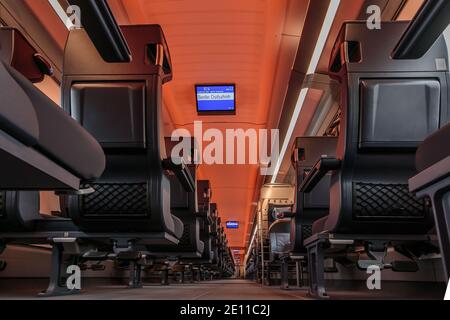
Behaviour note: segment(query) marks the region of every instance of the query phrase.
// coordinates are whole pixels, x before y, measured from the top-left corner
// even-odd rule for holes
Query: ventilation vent
[[[147,199],[147,184],[144,183],[140,184],[97,184],[89,185],[96,190],[94,193],[80,197],[82,211],[85,216],[101,216],[124,217],[133,217],[148,216],[149,213]]]
[[[419,199],[409,192],[408,185],[398,184],[367,184],[357,183],[353,185],[353,196],[354,202],[353,207],[354,217],[362,219],[419,219],[424,218],[428,209],[424,199]]]

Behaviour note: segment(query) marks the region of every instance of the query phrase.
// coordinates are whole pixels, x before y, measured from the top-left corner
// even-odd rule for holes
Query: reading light
[[[66,12],[61,5],[58,0],[48,0],[49,3],[52,7],[61,20],[68,30],[70,30],[76,26],[72,23]]]
[[[320,34],[318,39],[307,71],[307,75],[314,74],[320,59],[337,12],[341,0],[331,0],[322,27]],[[293,132],[307,96],[309,89],[303,88],[300,92],[286,135],[285,139],[281,148],[279,157],[277,161],[271,183],[275,183],[279,172]]]

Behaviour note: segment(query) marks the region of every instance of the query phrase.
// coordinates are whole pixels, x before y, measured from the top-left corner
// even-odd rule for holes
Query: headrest
[[[120,28],[132,54],[132,61],[125,63],[109,63],[105,61],[99,53],[84,29],[74,29],[70,31],[66,46],[64,60],[64,72],[65,76],[83,75],[83,76],[106,75],[142,75],[159,74],[164,84],[172,79],[172,66],[169,49],[161,26],[157,25],[131,25],[129,26],[121,26]]]
[[[335,43],[330,59],[329,68],[329,72],[331,77],[339,79],[344,71],[349,73],[356,72],[448,72],[448,52],[444,36],[440,37],[429,51],[422,58],[415,60],[398,60],[392,59],[392,54],[397,44],[408,27],[409,21],[382,22],[380,30],[369,30],[365,21],[351,21],[344,23]]]

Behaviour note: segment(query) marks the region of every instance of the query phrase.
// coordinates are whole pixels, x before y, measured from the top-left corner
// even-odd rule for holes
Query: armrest
[[[336,170],[340,168],[341,164],[341,160],[335,158],[327,157],[321,157],[315,165],[311,171],[303,181],[300,187],[300,191],[304,193],[310,193],[317,185],[321,180],[328,172]]]
[[[424,189],[450,176],[450,156],[443,159],[430,167],[419,173],[415,176],[409,179],[409,190],[412,192],[419,192]]]
[[[195,182],[190,173],[187,167],[183,161],[183,159],[177,159],[179,164],[174,163],[173,158],[169,158],[164,160],[162,164],[164,169],[173,172],[183,186],[187,193],[188,192],[195,192]]]

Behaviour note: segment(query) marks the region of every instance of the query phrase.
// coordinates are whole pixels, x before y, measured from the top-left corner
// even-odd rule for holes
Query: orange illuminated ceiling
[[[202,120],[204,129],[215,128],[222,130],[237,128],[267,128],[269,109],[277,64],[281,38],[288,6],[288,0],[232,0],[222,1],[200,0],[110,0],[109,3],[117,19],[120,24],[160,24],[163,28],[170,49],[175,79],[164,87],[164,104],[168,112],[165,129],[172,128],[169,122],[176,128],[186,128],[192,132],[193,121]],[[233,220],[242,223],[238,231],[228,231],[229,244],[233,247],[244,247],[249,218],[254,211],[252,203],[256,188],[259,171],[258,166],[244,165],[201,165],[200,170],[200,178],[211,180],[213,195],[213,201],[217,203],[222,221]],[[233,116],[217,116],[199,117],[196,112],[194,89],[195,83],[235,83],[237,88],[237,114]],[[275,113],[280,114],[281,105]]]
[[[423,4],[424,4],[425,0],[410,0],[408,1],[407,1],[397,17],[397,20],[411,20],[416,14]]]

